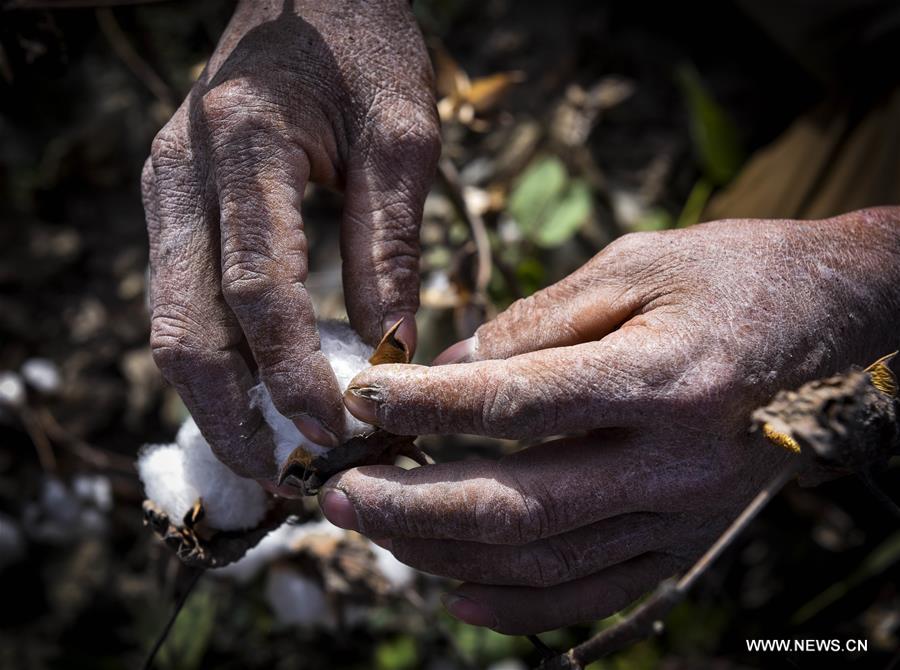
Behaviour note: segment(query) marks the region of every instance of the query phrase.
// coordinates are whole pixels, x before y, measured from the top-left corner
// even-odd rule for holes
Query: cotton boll
[[[73,492],[78,499],[84,503],[92,506],[100,511],[107,512],[111,510],[113,505],[112,488],[110,481],[106,476],[95,474],[91,475],[85,474],[75,476],[72,482],[72,488]]]
[[[214,575],[242,583],[248,583],[270,564],[295,552],[305,538],[315,535],[340,538],[350,533],[323,520],[301,524],[285,523],[267,536],[256,546],[249,550],[245,556],[233,564],[212,570]],[[415,570],[397,560],[391,552],[365,539],[374,556],[374,569],[388,581],[394,591],[401,591],[411,584],[416,574]]]
[[[40,393],[48,394],[52,394],[59,390],[61,383],[61,379],[59,371],[55,363],[49,359],[39,358],[33,358],[28,360],[22,365],[21,373],[27,384]]]
[[[24,405],[26,397],[26,393],[24,384],[20,376],[14,372],[8,371],[2,371],[0,374],[0,406],[4,405],[13,408],[19,408]]]
[[[291,420],[279,413],[275,407],[268,389],[261,383],[249,390],[250,404],[260,410],[264,419],[273,431],[275,446],[274,459],[277,465],[283,463],[297,446],[303,446],[313,457],[325,452],[325,448],[308,440],[297,428]]]
[[[30,537],[39,542],[61,545],[77,541],[85,536],[102,534],[107,528],[107,520],[102,511],[91,505],[89,501],[82,500],[61,480],[52,476],[48,476],[43,479],[39,500],[29,503],[23,511],[23,526]]]
[[[369,359],[373,352],[372,347],[368,346],[350,326],[340,321],[320,321],[318,325],[322,351],[329,361],[334,372],[341,390],[346,389],[353,377],[370,366]],[[249,391],[251,405],[259,409],[275,435],[275,462],[280,466],[298,446],[302,446],[310,455],[317,456],[324,452],[324,448],[306,439],[291,420],[279,413],[273,403],[268,390],[263,384],[258,384]],[[344,441],[372,430],[372,426],[357,419],[345,409],[345,434],[341,437]]]
[[[262,570],[275,561],[290,554],[295,546],[304,538],[310,535],[325,535],[338,538],[346,532],[324,520],[315,522],[309,522],[302,524],[285,523],[262,539],[258,545],[250,549],[245,556],[233,564],[213,570],[214,575],[228,579],[232,579],[240,583],[248,583]]]
[[[146,495],[168,515],[172,523],[178,524],[198,499],[202,500],[208,525],[218,530],[241,530],[255,528],[266,514],[266,493],[256,482],[238,476],[216,458],[192,419],[188,419],[178,432],[175,445],[152,445],[144,448],[138,460],[138,474],[144,485]]]
[[[169,445],[147,445],[140,451],[137,467],[139,476],[144,486],[145,495],[165,512],[173,523],[179,524],[186,511],[190,509],[198,497],[197,491],[186,480],[184,471],[185,455],[178,444]]]
[[[412,568],[396,559],[391,552],[373,543],[370,547],[374,554],[375,558],[375,567],[390,584],[394,591],[401,591],[407,587],[410,586],[415,576],[415,572]]]
[[[277,566],[269,572],[265,590],[265,596],[279,623],[286,626],[312,627],[331,624],[333,618],[329,610],[325,592],[318,583],[285,566]]]

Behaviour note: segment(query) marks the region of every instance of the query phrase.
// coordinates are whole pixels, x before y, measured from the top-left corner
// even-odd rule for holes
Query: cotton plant
[[[388,590],[401,590],[410,584],[414,571],[397,561],[390,553],[359,536],[318,521],[299,524],[289,516],[289,501],[269,495],[256,481],[238,476],[216,458],[192,418],[185,420],[172,444],[148,445],[140,451],[137,467],[147,498],[144,506],[147,522],[186,563],[211,568],[216,576],[245,583],[266,572],[266,596],[278,620],[287,625],[305,625],[312,621],[334,621],[334,612],[328,610],[323,584],[292,566],[290,559],[317,537],[362,547],[370,564]],[[411,444],[411,438],[387,437],[372,439],[380,431],[347,413],[342,446],[329,450],[308,440],[287,417],[278,412],[265,385],[261,383],[250,390],[248,402],[258,408],[274,434],[274,459],[281,471],[280,481],[298,476],[297,467],[312,471],[323,482],[331,471],[391,455],[382,445]],[[394,326],[376,350],[365,344],[349,326],[340,322],[320,322],[321,349],[329,361],[340,386],[345,389],[353,377],[371,365],[386,360],[409,359],[393,338]]]

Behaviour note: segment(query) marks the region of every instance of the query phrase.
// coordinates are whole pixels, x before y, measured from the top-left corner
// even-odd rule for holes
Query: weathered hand
[[[450,611],[464,620],[509,633],[533,632],[611,614],[698,555],[791,455],[748,431],[751,411],[780,389],[857,364],[866,364],[897,347],[896,317],[900,306],[900,210],[874,209],[816,222],[742,220],[711,223],[686,230],[624,236],[567,279],[518,303],[444,354],[441,366],[383,365],[355,377],[344,401],[355,415],[399,434],[462,432],[525,439],[584,432],[587,436],[539,444],[496,462],[473,460],[406,470],[384,466],[353,469],[332,478],[324,490],[323,510],[329,519],[385,543],[399,559],[423,570],[466,581],[449,599]]]
[[[280,412],[293,419],[309,438],[327,445],[344,431],[340,389],[320,348],[311,301],[303,285],[307,275],[307,242],[299,207],[308,181],[345,189],[345,201],[341,235],[345,298],[351,324],[374,345],[387,327],[406,315],[400,337],[415,347],[414,314],[418,305],[418,231],[423,203],[439,153],[439,127],[433,99],[431,66],[408,1],[287,0],[283,3],[241,1],[206,70],[184,103],[155,139],[142,179],[150,242],[152,345],[155,361],[180,394],[217,456],[239,474],[270,482],[275,473],[270,430],[247,402],[257,366]]]

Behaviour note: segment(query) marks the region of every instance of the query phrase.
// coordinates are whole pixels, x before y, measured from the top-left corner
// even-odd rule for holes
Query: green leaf
[[[529,257],[520,262],[515,270],[517,280],[518,280],[523,295],[526,296],[530,295],[544,286],[546,275],[546,268],[544,264],[537,259]]]
[[[705,178],[702,178],[696,182],[687,199],[677,222],[677,227],[680,228],[688,227],[699,222],[701,216],[708,202],[713,190],[713,186],[711,182]]]
[[[565,194],[548,209],[545,219],[533,234],[533,238],[536,244],[543,247],[550,248],[560,246],[575,234],[589,218],[592,206],[591,190],[583,180],[573,180]]]
[[[544,157],[536,160],[527,168],[514,188],[510,196],[508,209],[525,237],[538,246],[549,248],[560,246],[577,232],[590,216],[592,205],[591,191],[585,181],[580,179],[570,179],[562,162],[557,157]]]
[[[706,177],[716,186],[724,185],[734,177],[744,161],[745,154],[737,127],[727,113],[712,97],[704,85],[695,69],[689,65],[682,65],[677,72],[677,78],[688,109],[690,130],[695,151]]]
[[[530,238],[539,227],[547,209],[560,197],[566,187],[568,179],[565,167],[559,159],[554,157],[545,157],[533,161],[523,173],[510,196],[509,203],[509,210],[524,234]]]
[[[211,638],[215,622],[216,602],[211,587],[203,585],[195,590],[190,596],[175,622],[159,653],[158,659],[161,667],[182,670],[192,670],[199,668]]]
[[[675,223],[671,214],[661,207],[654,207],[645,211],[630,228],[635,231],[658,231],[672,228]]]
[[[394,639],[382,642],[378,645],[375,652],[377,670],[406,670],[417,667],[418,655],[415,643],[410,636],[402,636]]]
[[[882,573],[889,567],[900,560],[900,532],[895,532],[874,549],[862,562],[857,570],[844,580],[833,584],[800,608],[791,618],[791,625],[802,624],[845,596],[859,584]]]

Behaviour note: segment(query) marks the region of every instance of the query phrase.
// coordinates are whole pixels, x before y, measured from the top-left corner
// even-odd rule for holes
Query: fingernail
[[[329,489],[325,493],[321,503],[321,508],[324,515],[329,522],[341,528],[351,530],[358,531],[359,527],[358,519],[352,504],[344,493],[336,489]]]
[[[293,422],[297,428],[306,438],[315,443],[324,446],[334,447],[338,446],[340,442],[335,434],[328,430],[317,420],[311,417],[305,416],[294,418]]]
[[[452,345],[439,354],[433,361],[431,365],[443,365],[464,362],[470,359],[474,353],[476,340],[474,336],[458,342]]]
[[[489,610],[479,603],[464,596],[454,593],[446,593],[441,596],[441,600],[444,606],[451,615],[460,620],[471,625],[480,626],[490,628],[496,628],[498,623],[495,616]]]
[[[381,399],[381,390],[377,387],[352,387],[343,394],[344,403],[348,410],[357,418],[369,424],[377,424],[377,411],[378,405]]]
[[[389,538],[369,538],[372,542],[380,547],[389,551],[392,551],[392,540]]]
[[[409,353],[410,357],[414,354],[417,343],[417,326],[414,314],[406,313],[393,313],[384,318],[382,325],[382,333],[385,333],[393,327],[399,321],[403,320],[394,336],[406,347]]]

